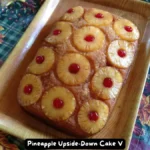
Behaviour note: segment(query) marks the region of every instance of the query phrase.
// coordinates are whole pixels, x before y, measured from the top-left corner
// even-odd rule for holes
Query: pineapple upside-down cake
[[[50,29],[49,33],[38,50],[33,60],[29,65],[25,74],[20,83],[18,91],[18,100],[21,106],[26,110],[44,120],[51,125],[57,127],[57,128],[77,136],[88,136],[99,132],[105,125],[116,101],[118,95],[128,74],[131,65],[134,59],[135,52],[137,48],[138,40],[140,35],[136,26],[130,21],[117,16],[103,10],[92,8],[84,8],[80,6],[77,6],[66,11],[66,12],[56,24]]]

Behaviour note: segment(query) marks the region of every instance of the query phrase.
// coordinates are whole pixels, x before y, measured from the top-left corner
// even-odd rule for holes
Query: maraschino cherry
[[[59,109],[63,107],[64,105],[63,99],[62,101],[60,98],[56,98],[55,100],[54,98],[53,105],[56,109]]]
[[[79,72],[80,68],[80,66],[78,64],[74,63],[73,63],[69,66],[69,72],[73,74],[75,74]]]
[[[118,55],[123,58],[124,57],[126,56],[126,51],[122,49],[119,49],[118,51]]]
[[[100,13],[97,13],[95,16],[95,17],[100,19],[105,17],[104,16],[104,15]]]
[[[124,29],[128,32],[132,32],[133,31],[132,27],[128,26],[125,26]]]
[[[71,8],[66,12],[69,13],[73,13],[74,12],[73,8]]]
[[[61,30],[57,29],[53,31],[53,35],[57,36],[58,35],[62,32]]]
[[[93,121],[97,121],[99,117],[98,113],[95,111],[90,111],[88,114],[88,116],[89,120]]]
[[[95,37],[91,35],[88,35],[83,39],[88,42],[93,42],[95,38]]]
[[[42,64],[44,62],[45,58],[44,56],[38,56],[36,57],[36,61],[38,64]]]
[[[25,86],[24,89],[24,93],[28,95],[32,93],[33,87],[31,84],[29,84]]]
[[[111,88],[113,86],[113,82],[111,78],[105,78],[103,82],[103,85],[108,88]]]

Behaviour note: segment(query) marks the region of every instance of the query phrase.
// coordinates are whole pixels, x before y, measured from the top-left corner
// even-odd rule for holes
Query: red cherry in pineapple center
[[[90,111],[88,114],[88,116],[89,120],[93,121],[97,121],[99,117],[98,113],[95,111]]]
[[[66,12],[69,13],[73,13],[75,11],[71,8]]]
[[[118,55],[123,58],[124,57],[126,56],[126,51],[122,49],[119,49],[118,51]]]
[[[104,15],[100,13],[98,13],[94,16],[97,18],[104,18]]]
[[[62,31],[58,29],[57,29],[53,31],[53,35],[59,35]]]
[[[108,88],[111,88],[113,86],[113,82],[111,78],[105,78],[103,82],[103,85]]]
[[[79,72],[80,68],[80,66],[78,64],[74,63],[72,63],[69,67],[69,72],[75,74]]]
[[[45,58],[44,56],[38,56],[36,57],[36,61],[38,64],[42,64],[44,62]]]
[[[63,107],[64,105],[63,99],[62,101],[60,98],[56,98],[55,100],[54,98],[53,105],[56,109],[59,109]]]
[[[88,42],[93,42],[95,38],[95,37],[91,35],[88,35],[83,39]]]
[[[24,93],[28,95],[32,93],[33,87],[31,84],[29,84],[25,86],[24,89]]]
[[[128,26],[125,26],[124,29],[128,32],[132,32],[133,31],[132,27]]]

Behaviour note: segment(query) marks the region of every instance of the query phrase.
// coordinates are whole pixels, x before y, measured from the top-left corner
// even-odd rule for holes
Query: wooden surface
[[[35,118],[29,115],[21,109],[17,101],[17,89],[21,78],[24,73],[26,68],[29,63],[33,58],[36,52],[41,40],[48,34],[49,26],[59,19],[59,18],[68,8],[79,5],[86,7],[93,7],[103,9],[128,19],[134,22],[138,27],[140,31],[141,35],[141,43],[134,63],[128,79],[119,96],[113,112],[112,113],[104,129],[100,132],[94,136],[89,138],[125,138],[127,143],[126,146],[128,146],[132,133],[132,131],[136,117],[146,77],[148,69],[150,56],[150,32],[150,23],[146,26],[147,23],[150,22],[150,5],[139,1],[123,0],[91,0],[91,4],[89,0],[76,0],[72,1],[68,0],[46,0],[45,4],[42,7],[22,38],[13,51],[3,66],[0,71],[0,77],[1,81],[0,88],[0,129],[10,133],[23,139],[28,138],[69,138],[69,136],[50,127],[41,122]],[[148,32],[144,34],[146,28]]]

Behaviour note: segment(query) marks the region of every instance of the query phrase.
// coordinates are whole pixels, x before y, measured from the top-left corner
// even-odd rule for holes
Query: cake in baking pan
[[[138,40],[140,35],[138,29],[135,24],[128,20],[106,11],[94,8],[84,8],[80,6],[77,6],[66,11],[64,15],[54,25],[49,27],[49,32],[47,36],[43,41],[34,58],[27,68],[26,72],[20,82],[18,90],[18,102],[25,110],[40,118],[51,126],[75,136],[89,136],[101,131],[106,124],[111,112],[112,111],[124,82],[126,80],[130,67],[133,62],[138,43]]]

